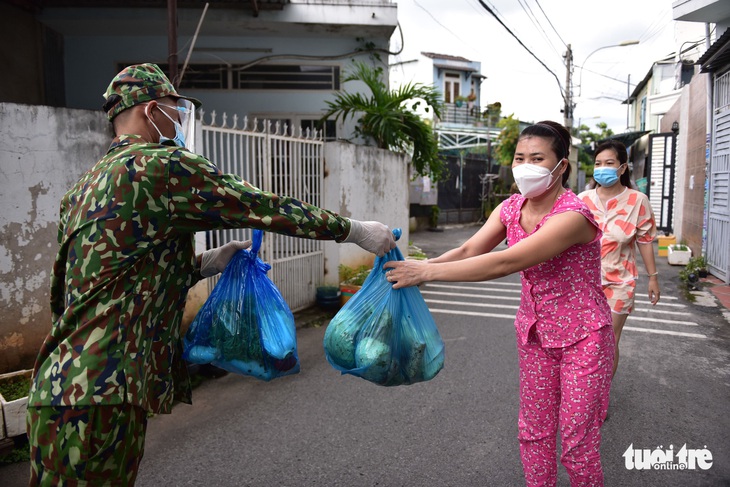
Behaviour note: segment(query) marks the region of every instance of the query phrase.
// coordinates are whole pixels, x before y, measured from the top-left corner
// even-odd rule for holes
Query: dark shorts
[[[94,486],[98,485],[125,486],[134,484],[143,454],[147,420],[147,414],[142,408],[126,404],[118,405],[79,407],[72,406],[62,407],[28,407],[27,418],[27,429],[30,446],[31,486]]]

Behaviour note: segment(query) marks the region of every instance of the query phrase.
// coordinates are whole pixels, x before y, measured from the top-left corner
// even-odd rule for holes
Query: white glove
[[[355,243],[365,250],[377,254],[375,255],[381,256],[393,249],[396,245],[395,240],[391,231],[386,225],[376,221],[371,221],[361,222],[350,218],[351,225],[350,232],[343,242],[350,243]]]
[[[204,277],[211,277],[223,271],[235,253],[240,250],[250,248],[252,241],[250,239],[245,241],[232,241],[220,247],[206,251],[202,254],[201,261],[200,274]]]

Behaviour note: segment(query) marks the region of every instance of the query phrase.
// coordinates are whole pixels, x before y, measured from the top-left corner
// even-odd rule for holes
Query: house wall
[[[387,224],[391,229],[401,228],[403,232],[398,242],[398,246],[403,255],[407,255],[409,236],[409,156],[371,147],[361,146],[340,142],[325,143],[324,151],[325,165],[325,190],[323,206],[344,216],[363,221],[375,220]],[[352,267],[372,264],[375,256],[352,244],[339,244],[332,242],[325,242],[325,285],[339,285],[338,265],[342,264]]]
[[[418,58],[401,63],[391,67],[389,80],[390,84],[390,88],[394,90],[409,83],[413,84],[418,83],[429,86],[434,86],[441,94],[441,98],[443,101],[443,82],[436,79],[434,74],[435,70],[432,59],[419,54]],[[429,110],[427,113],[425,104],[421,104],[415,111],[422,119],[433,120],[433,112]]]
[[[65,76],[67,105],[72,108],[99,109],[104,101],[102,95],[113,76],[118,73],[117,63],[126,64],[144,62],[165,63],[167,58],[167,38],[163,36],[151,37],[117,37],[111,36],[91,38],[86,36],[67,36],[65,42]],[[316,117],[321,116],[326,108],[326,101],[335,100],[336,91],[276,90],[215,90],[187,89],[181,91],[203,101],[203,108],[206,112],[235,113],[240,117],[247,115],[251,118],[274,118],[294,114],[304,114]],[[246,49],[268,51],[279,54],[290,53],[314,53],[318,56],[329,56],[353,51],[363,46],[353,38],[342,38],[333,43],[331,38],[254,38],[209,37],[197,40],[196,49],[202,51],[192,56],[190,63],[217,63],[221,60],[206,54],[204,50],[208,46],[225,49],[246,46]],[[372,62],[365,53],[340,60],[315,60],[279,59],[273,62],[280,64],[311,64],[340,65],[342,75],[350,68],[352,59],[368,63]],[[226,52],[225,61],[234,64],[247,63],[269,54],[245,52]],[[338,125],[338,138],[351,138],[355,124],[351,118]],[[341,89],[347,91],[364,91],[368,97],[369,92],[362,83],[350,82],[341,85]],[[88,64],[87,59],[99,59],[104,61],[95,64],[92,70]],[[384,69],[384,83],[388,86],[388,70]],[[179,43],[182,47],[190,39],[181,38]]]
[[[86,169],[92,165],[106,150],[111,139],[110,125],[101,112],[95,112],[5,103],[0,103],[0,128],[4,141],[0,148],[0,165],[3,176],[0,186],[0,262],[0,308],[4,311],[0,320],[0,373],[31,367],[42,342],[50,328],[49,289],[50,275],[57,249],[57,224],[60,200]]]
[[[706,152],[707,142],[706,110],[707,90],[707,74],[694,75],[690,84],[683,88],[679,99],[666,113],[661,122],[660,128],[661,132],[671,132],[672,122],[677,121],[679,125],[677,140],[677,151],[674,210],[674,232],[678,242],[683,242],[691,248],[693,255],[702,255],[702,238],[704,222]]]
[[[121,65],[142,62],[168,63],[168,21],[166,8],[131,8],[45,7],[32,14],[22,9],[3,4],[0,8],[0,37],[14,47],[4,60],[14,74],[0,82],[0,101],[41,104],[95,110],[103,103],[102,93]],[[390,37],[397,25],[397,5],[389,1],[306,1],[292,1],[282,10],[263,10],[257,17],[248,9],[209,9],[203,19],[201,8],[179,8],[177,27],[178,62],[182,65],[186,60],[190,47],[194,44],[189,63],[242,64],[263,60],[274,63],[340,65],[344,70],[354,59],[369,61],[370,53],[357,52],[367,48],[379,49],[386,67]],[[321,115],[326,108],[325,101],[334,99],[336,92],[303,90],[257,91],[191,90],[190,94],[205,101],[205,110],[255,116],[263,114],[271,118],[295,114],[311,118]],[[338,128],[338,136],[349,138],[355,123],[350,120]],[[388,84],[388,69],[384,73],[384,83]],[[192,38],[200,26],[199,37]]]
[[[104,102],[102,94],[111,79],[118,72],[117,64],[146,62],[165,63],[167,58],[167,40],[166,36],[150,37],[108,37],[98,38],[67,36],[65,45],[67,100],[69,108],[99,109]],[[325,106],[324,101],[334,99],[334,92],[312,91],[272,90],[255,91],[251,90],[185,90],[185,94],[201,99],[205,110],[243,114],[259,112],[308,112],[321,113]],[[196,49],[203,50],[208,46],[224,49],[244,46],[248,49],[263,51],[256,53],[236,52],[226,53],[224,61],[233,64],[243,64],[267,55],[261,52],[268,50],[280,54],[292,52],[292,44],[297,45],[296,52],[310,52],[322,57],[352,51],[361,46],[355,39],[339,39],[335,44],[328,38],[293,39],[289,38],[246,38],[214,37],[197,40]],[[318,64],[348,66],[351,62],[350,58],[343,60],[311,60],[279,59],[271,62],[279,64]],[[221,59],[201,53],[192,55],[190,63],[222,63]],[[93,70],[88,67],[87,59],[102,59],[106,60]],[[365,62],[369,58],[365,55],[351,57]],[[179,42],[183,45],[188,41],[182,37]],[[385,73],[387,85],[387,69]]]
[[[647,128],[642,129],[641,122],[641,102],[642,98],[648,96],[649,89],[651,84],[651,80],[650,79],[646,86],[644,86],[640,93],[637,96],[634,102],[632,102],[630,109],[630,123],[629,127],[633,130],[638,131],[643,130],[647,130]],[[649,124],[648,115],[648,106],[647,109],[647,113],[646,128]]]

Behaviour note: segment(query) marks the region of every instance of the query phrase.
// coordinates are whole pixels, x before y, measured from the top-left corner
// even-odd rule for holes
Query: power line
[[[542,25],[537,18],[532,10],[527,3],[527,1],[519,0],[518,1],[522,9],[527,15],[530,20],[542,33],[544,37],[548,44],[557,55],[562,56],[554,46],[551,40]]]
[[[662,28],[659,28],[648,37],[647,36],[646,41],[648,41],[660,34],[670,25],[671,25],[671,23],[667,23],[664,25],[660,27]]]
[[[595,75],[601,76],[605,78],[620,82],[625,84],[627,80],[621,80],[623,79],[613,77],[605,74],[590,70],[591,69],[584,69],[581,65],[580,69],[582,69],[586,71]],[[636,85],[636,82],[632,84]]]
[[[476,12],[481,15],[487,15],[482,11],[484,10],[477,9],[477,8],[473,3],[468,0],[465,0],[468,5]]]
[[[563,88],[557,75],[541,60],[508,28],[489,6],[486,5],[483,0],[478,0],[482,7],[494,17],[505,29],[511,35],[515,38],[520,45],[542,65],[546,70],[552,74],[559,86],[560,91],[563,98],[565,101],[566,96]]]
[[[456,34],[445,26],[429,11],[415,0],[413,0],[415,5],[423,10],[440,26],[447,31],[464,44],[473,49],[471,45],[467,43]]]
[[[643,44],[650,39],[665,29],[664,28],[672,22],[666,22],[666,14],[669,12],[664,10],[663,15],[657,16],[653,22],[649,25],[639,37],[639,39]]]
[[[553,25],[549,18],[543,9],[538,0],[535,0],[535,2],[538,6],[548,22],[551,27],[565,47],[567,48],[567,44],[562,38],[557,30]]]

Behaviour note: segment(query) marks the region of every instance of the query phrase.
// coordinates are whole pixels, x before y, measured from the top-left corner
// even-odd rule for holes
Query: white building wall
[[[406,256],[409,237],[409,208],[408,169],[410,157],[371,147],[360,146],[339,142],[325,143],[324,153],[326,174],[324,202],[323,206],[344,216],[363,221],[375,220],[387,224],[391,229],[401,228],[403,233],[398,242],[398,247]],[[339,244],[332,242],[325,242],[325,285],[339,285],[338,270],[339,264],[355,267],[372,264],[375,256],[352,244]]]
[[[102,94],[117,71],[117,63],[166,62],[166,37],[110,37],[94,38],[68,36],[65,42],[65,55],[66,59],[65,78],[67,106],[99,111],[104,100]],[[265,115],[272,119],[278,115],[304,114],[314,117],[322,115],[326,108],[326,101],[334,101],[337,91],[279,90],[199,90],[184,89],[180,92],[200,99],[206,112],[228,113],[254,117]],[[232,48],[245,46],[246,49],[259,49],[263,52],[226,52],[224,61],[233,64],[249,63],[265,55],[263,51],[278,53],[305,52],[319,56],[328,56],[352,51],[363,46],[354,39],[342,38],[335,42],[328,38],[247,38],[213,37],[199,40],[195,47],[201,51],[192,56],[190,63],[223,63],[219,56],[205,52],[206,45],[221,48]],[[371,63],[366,53],[339,60],[316,60],[279,59],[272,61],[278,64],[307,64],[340,65],[342,75],[351,67],[351,59]],[[338,125],[338,137],[351,138],[355,122],[349,120]],[[90,70],[87,59],[111,59],[116,60]],[[355,82],[341,85],[341,90],[354,91]],[[384,82],[388,85],[388,72],[386,68]],[[184,46],[186,41],[181,39],[180,45]]]
[[[435,86],[440,93],[443,89],[437,82],[434,76],[433,62],[430,58],[421,55],[416,59],[406,61],[394,66],[390,70],[390,89],[395,90],[408,83],[418,83],[428,86]],[[433,119],[433,112],[429,110],[428,113],[422,103],[415,112],[423,119]]]
[[[51,325],[49,289],[51,271],[58,247],[57,241],[59,206],[62,197],[84,172],[105,153],[111,140],[111,126],[100,111],[58,109],[50,107],[0,103],[0,128],[4,141],[0,148],[0,165],[3,174],[0,180],[0,264],[0,307],[3,311],[0,321],[0,371],[16,370],[14,366],[22,361],[31,365],[40,346]]]

